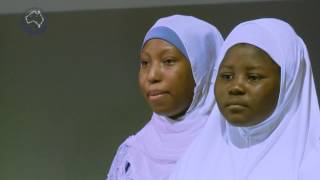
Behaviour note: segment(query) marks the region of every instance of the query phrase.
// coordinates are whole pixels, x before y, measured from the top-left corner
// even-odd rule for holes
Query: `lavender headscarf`
[[[290,25],[283,21],[271,18],[265,18],[242,23],[235,27],[226,39],[222,47],[217,63],[220,64],[228,49],[239,43],[247,43],[258,47],[268,53],[281,68],[281,79],[279,99],[273,114],[261,123],[250,127],[234,127],[225,120],[216,105],[203,131],[188,150],[177,166],[176,172],[172,174],[170,180],[275,180],[320,180],[320,117],[319,106],[308,52],[303,41],[295,32]]]
[[[179,121],[175,121],[167,117],[154,113],[149,123],[135,135],[128,138],[124,143],[128,148],[125,156],[120,163],[130,163],[130,178],[137,180],[163,180],[168,178],[177,161],[182,155],[190,144],[207,122],[208,117],[215,104],[212,79],[213,73],[213,67],[217,57],[217,53],[222,45],[223,39],[219,31],[213,26],[206,22],[191,16],[174,15],[168,17],[162,18],[157,21],[146,34],[143,45],[149,40],[156,38],[162,39],[170,43],[179,49],[190,62],[194,80],[196,85],[194,89],[194,95],[192,103],[184,116],[179,118]],[[119,170],[118,179],[125,179],[125,173]]]

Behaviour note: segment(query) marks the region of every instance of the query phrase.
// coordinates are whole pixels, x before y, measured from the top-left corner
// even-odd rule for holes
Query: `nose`
[[[150,67],[149,71],[148,72],[148,82],[152,84],[156,83],[161,81],[161,69],[159,64],[155,63],[153,63]]]
[[[246,94],[245,87],[245,82],[244,78],[241,77],[237,77],[236,79],[235,77],[231,83],[230,87],[228,91],[229,95],[233,95],[235,96],[242,95]]]

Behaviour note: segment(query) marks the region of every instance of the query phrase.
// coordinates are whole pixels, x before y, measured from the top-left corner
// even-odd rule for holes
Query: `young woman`
[[[214,109],[204,130],[193,143],[178,164],[175,173],[171,175],[171,180],[285,180],[318,180],[320,176],[320,117],[319,106],[310,62],[307,49],[303,41],[295,32],[290,25],[280,20],[271,18],[266,18],[240,23],[227,37],[223,45],[218,58],[219,69],[215,84],[215,95],[218,106]]]
[[[141,63],[139,74],[139,85],[146,100],[154,112],[148,124],[135,135],[128,138],[119,148],[108,174],[107,180],[118,180],[122,179],[135,180],[162,180],[167,179],[177,161],[205,124],[212,109],[215,103],[215,99],[213,93],[212,71],[217,52],[222,44],[223,40],[218,30],[213,26],[204,21],[190,16],[175,15],[159,19],[151,28],[147,33],[144,39],[140,55]]]

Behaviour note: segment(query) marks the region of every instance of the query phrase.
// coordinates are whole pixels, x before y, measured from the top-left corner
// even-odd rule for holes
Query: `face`
[[[192,102],[194,89],[195,85],[190,64],[188,60],[184,56],[176,47],[165,41],[160,39],[150,39],[144,46],[140,55],[141,62],[139,74],[139,85],[146,100],[151,107],[153,111],[159,114],[170,117],[174,119],[184,114]]]
[[[280,67],[273,61],[269,55],[262,50],[250,44],[237,44],[228,50],[219,68],[218,74],[215,85],[215,95],[219,109],[228,122],[236,126],[251,126],[259,123],[265,120],[269,116],[270,116],[276,107],[280,88]]]

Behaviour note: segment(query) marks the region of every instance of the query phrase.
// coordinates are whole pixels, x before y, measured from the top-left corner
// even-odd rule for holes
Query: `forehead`
[[[179,52],[179,51],[175,46],[168,42],[162,39],[158,39],[158,38],[156,39],[151,39],[146,42],[141,50],[141,53],[155,53],[172,52]]]
[[[272,68],[279,67],[274,61],[266,52],[259,48],[253,45],[244,43],[240,43],[242,44],[237,44],[228,49],[224,57],[220,67],[227,68],[245,67],[250,69],[251,68],[267,69]]]

